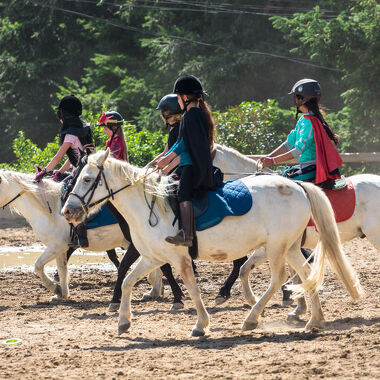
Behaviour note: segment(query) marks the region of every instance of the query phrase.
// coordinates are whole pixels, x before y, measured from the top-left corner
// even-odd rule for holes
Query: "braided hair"
[[[324,118],[321,112],[317,98],[314,97],[305,102],[305,105],[308,109],[310,111],[319,119],[326,132],[329,137],[335,144],[336,145],[338,145],[339,141],[339,135],[333,132],[328,124]]]

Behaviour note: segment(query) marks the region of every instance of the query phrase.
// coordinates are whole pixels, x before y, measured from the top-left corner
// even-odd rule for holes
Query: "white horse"
[[[252,329],[257,326],[259,317],[270,298],[286,280],[285,261],[288,261],[304,282],[304,290],[312,295],[311,317],[305,328],[321,327],[323,323],[323,315],[320,304],[317,289],[322,281],[324,260],[327,255],[334,270],[343,282],[352,298],[357,299],[363,295],[357,275],[349,263],[342,249],[331,205],[323,192],[316,186],[306,183],[300,185],[287,179],[275,176],[251,176],[243,179],[253,198],[252,209],[241,217],[226,217],[220,224],[198,233],[199,259],[217,262],[230,261],[241,257],[264,245],[271,269],[271,283],[262,297],[252,308],[243,325],[243,329]],[[105,189],[110,188],[114,196],[110,200],[129,224],[134,244],[142,256],[134,270],[126,277],[123,283],[119,320],[119,335],[128,330],[131,323],[131,289],[137,281],[163,264],[169,262],[180,274],[197,310],[198,319],[192,331],[192,336],[203,336],[209,325],[209,316],[205,308],[195,278],[187,248],[170,245],[164,238],[176,232],[176,228],[172,226],[172,211],[166,207],[163,198],[156,201],[160,223],[154,228],[148,227],[149,210],[145,204],[143,186],[140,180],[145,172],[127,163],[108,158],[109,150],[91,155],[87,164],[82,171],[73,190],[63,208],[62,212],[68,220],[79,222],[85,218],[88,211],[97,207],[113,195]],[[309,266],[305,265],[300,249],[302,235],[312,215],[320,234],[320,240],[316,250],[318,258],[309,277]],[[168,178],[164,177],[158,186],[156,173],[145,180],[159,194],[166,194]],[[98,186],[99,183],[107,183],[107,186]]]
[[[0,207],[5,204],[18,194],[22,194],[11,203],[10,207],[14,209],[28,221],[37,237],[47,247],[35,263],[35,272],[40,278],[44,286],[59,298],[67,299],[69,295],[67,261],[66,254],[70,240],[70,226],[60,212],[61,206],[61,194],[62,184],[46,179],[40,184],[34,184],[32,175],[10,171],[0,171]],[[88,230],[89,250],[102,252],[118,247],[128,248],[130,243],[125,239],[117,223],[115,224]],[[45,273],[45,265],[56,258],[60,282],[59,286]]]

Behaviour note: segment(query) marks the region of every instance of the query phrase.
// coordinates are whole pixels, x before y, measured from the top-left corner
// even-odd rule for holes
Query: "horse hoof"
[[[174,302],[171,307],[170,310],[170,311],[174,311],[183,309],[184,308],[184,304],[181,302]]]
[[[129,330],[131,323],[129,322],[126,323],[118,326],[118,335],[121,335]]]
[[[61,286],[57,284],[55,287],[54,292],[57,296],[58,298],[62,298],[63,296],[62,290]]]
[[[205,332],[203,330],[193,329],[191,333],[191,337],[201,337],[205,335]]]
[[[258,326],[258,322],[249,322],[245,321],[242,327],[242,330],[245,331],[253,330]]]
[[[305,329],[306,332],[310,332],[315,333],[319,332],[320,330],[324,328],[325,324],[325,320],[322,320],[317,322],[313,322],[311,323],[310,321],[306,324]]]
[[[282,306],[284,307],[288,307],[292,305],[293,304],[293,300],[291,299],[287,300],[282,300]]]
[[[154,300],[160,297],[156,296],[153,296],[149,293],[144,293],[140,300],[141,301],[145,301],[143,302],[150,301]]]
[[[227,296],[219,295],[215,298],[215,305],[218,306],[224,304],[230,297],[231,296]]]
[[[108,307],[108,312],[118,312],[120,307],[120,303],[115,303],[111,302]]]
[[[303,321],[299,318],[298,314],[294,314],[290,313],[291,314],[288,314],[287,318],[287,322],[293,323],[297,323]]]

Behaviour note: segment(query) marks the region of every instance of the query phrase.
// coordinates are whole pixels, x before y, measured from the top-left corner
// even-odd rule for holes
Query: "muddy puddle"
[[[21,269],[27,271],[32,271],[36,260],[44,252],[44,245],[35,244],[30,246],[24,247],[0,246],[0,270],[17,270]],[[115,266],[110,261],[106,253],[86,251],[79,249],[72,254],[69,263],[69,269],[75,267],[90,268],[100,268],[104,270],[115,270]],[[46,265],[47,271],[56,269],[55,259]],[[117,249],[118,258],[121,260],[123,254],[123,250]]]

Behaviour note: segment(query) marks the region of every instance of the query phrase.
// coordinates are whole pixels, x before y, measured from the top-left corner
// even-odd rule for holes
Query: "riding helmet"
[[[178,102],[178,98],[176,94],[168,94],[163,97],[159,102],[156,108],[157,110],[161,110],[162,113],[166,111],[168,111],[170,115],[179,114],[181,113],[181,109],[179,104]]]
[[[322,94],[321,88],[319,83],[315,80],[311,79],[302,79],[295,83],[291,90],[289,94],[299,95],[303,97],[305,99],[304,100],[303,104],[312,98],[317,98],[317,100],[319,100]]]
[[[108,112],[103,112],[97,124],[97,125],[101,126],[105,126],[108,124],[110,124],[120,126],[124,121],[123,116],[122,118],[121,114],[115,111],[106,111]]]
[[[82,113],[82,104],[80,100],[75,96],[74,95],[70,95],[62,98],[59,103],[58,108],[58,113],[61,109],[61,111],[65,111],[65,112],[74,116],[80,116]]]
[[[183,94],[196,94],[203,95],[204,93],[202,85],[199,79],[196,77],[192,75],[187,75],[187,74],[178,78],[175,82],[173,90],[173,93],[178,94],[178,93]]]

